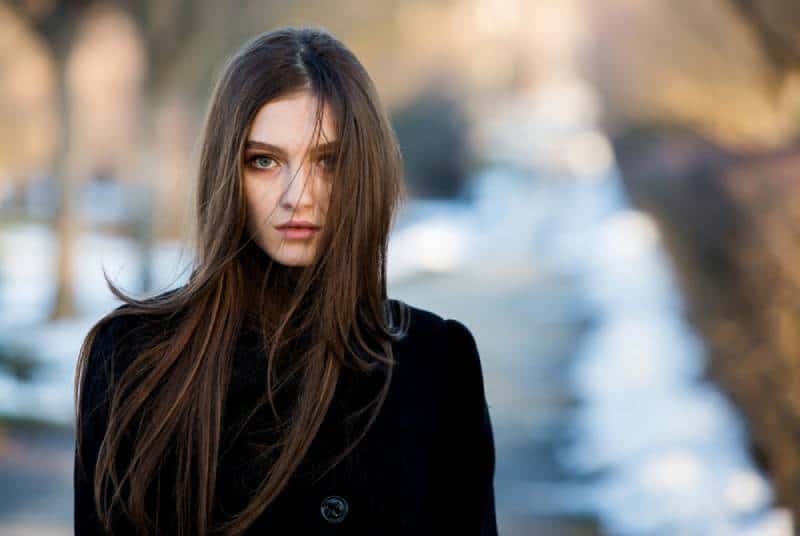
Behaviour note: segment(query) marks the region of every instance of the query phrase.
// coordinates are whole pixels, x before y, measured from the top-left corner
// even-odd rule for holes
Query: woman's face
[[[320,144],[310,147],[315,122],[316,100],[310,92],[301,92],[270,101],[259,109],[249,131],[245,147],[243,181],[248,210],[248,229],[257,244],[275,261],[288,266],[306,266],[313,260],[321,229],[325,222],[331,188],[330,177],[336,140],[329,105],[324,106]]]

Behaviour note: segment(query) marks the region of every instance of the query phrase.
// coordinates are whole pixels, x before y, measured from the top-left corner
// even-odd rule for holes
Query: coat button
[[[321,514],[324,519],[330,523],[339,523],[344,520],[348,512],[349,507],[347,501],[341,497],[337,496],[329,496],[324,498],[321,504]]]

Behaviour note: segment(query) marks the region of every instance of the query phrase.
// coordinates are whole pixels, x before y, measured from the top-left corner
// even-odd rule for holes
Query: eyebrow
[[[247,140],[245,150],[258,149],[268,150],[275,153],[282,158],[287,158],[287,153],[285,149],[281,147],[268,143],[255,140]],[[338,140],[317,145],[311,149],[311,154],[314,155],[322,154],[335,151],[338,146]]]

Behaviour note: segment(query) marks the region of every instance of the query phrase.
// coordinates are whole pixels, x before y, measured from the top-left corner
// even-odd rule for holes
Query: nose
[[[297,171],[287,174],[285,181],[283,193],[281,197],[281,203],[285,209],[293,209],[306,206],[312,206],[314,196],[313,187],[313,183],[310,179],[307,165],[303,165]]]

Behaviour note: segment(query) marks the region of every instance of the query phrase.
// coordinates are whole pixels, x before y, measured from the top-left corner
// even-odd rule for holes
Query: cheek
[[[274,213],[274,209],[277,199],[273,192],[257,181],[245,181],[245,193],[248,210],[248,220],[254,225],[262,226],[266,224],[270,215]]]
[[[328,209],[330,205],[331,191],[331,187],[332,189],[330,182],[322,185],[319,203],[323,213],[327,213]]]

